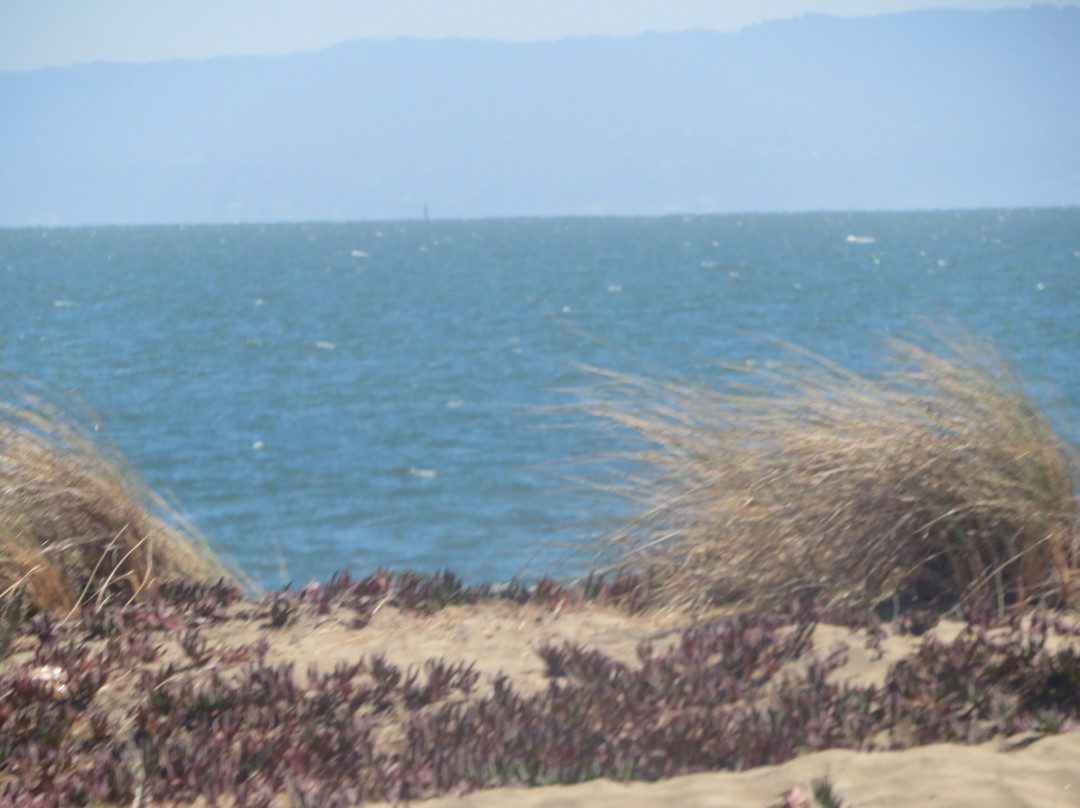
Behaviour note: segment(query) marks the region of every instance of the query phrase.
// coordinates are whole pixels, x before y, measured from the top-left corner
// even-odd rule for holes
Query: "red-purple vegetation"
[[[55,806],[132,803],[137,798],[187,802],[202,797],[212,805],[228,793],[238,806],[269,806],[275,794],[291,793],[296,804],[345,805],[374,800],[404,800],[508,784],[570,783],[598,777],[652,780],[680,774],[778,763],[812,750],[892,748],[942,741],[981,742],[1002,733],[1062,731],[1080,722],[1080,655],[1066,643],[1054,651],[1047,638],[1080,636],[1078,626],[1058,616],[975,618],[952,643],[925,637],[916,652],[890,667],[883,687],[850,685],[829,676],[844,662],[844,648],[820,656],[812,645],[813,627],[822,621],[866,628],[871,648],[882,636],[874,615],[827,613],[804,601],[778,613],[732,617],[690,629],[667,651],[643,643],[633,666],[573,644],[539,648],[549,684],[540,693],[522,694],[503,676],[482,687],[473,666],[436,659],[404,670],[377,654],[298,677],[291,663],[270,663],[265,642],[234,648],[209,648],[199,626],[227,619],[240,594],[234,587],[175,584],[144,603],[111,602],[62,626],[41,615],[23,622],[19,630],[38,639],[33,659],[0,673],[0,805]],[[499,597],[550,605],[583,599],[632,603],[648,582],[624,577],[567,589],[549,581],[530,587],[467,587],[450,573],[427,576],[380,571],[359,581],[342,572],[323,584],[274,595],[242,614],[274,631],[275,614],[287,622],[305,610],[353,609],[361,627],[380,602],[422,612]],[[103,696],[102,686],[125,675],[131,690],[126,713]],[[178,642],[185,656],[164,665],[158,661],[164,641]]]

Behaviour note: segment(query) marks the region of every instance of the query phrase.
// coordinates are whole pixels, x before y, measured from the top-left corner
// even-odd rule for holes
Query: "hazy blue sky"
[[[0,0],[0,70],[24,70],[102,60],[135,62],[245,54],[280,54],[322,48],[347,40],[407,36],[426,38],[462,37],[519,41],[550,39],[593,34],[630,35],[648,30],[667,31],[694,29],[729,31],[767,20],[792,17],[811,12],[850,16],[876,15],[925,8],[990,9],[1028,6],[1032,4],[1005,0],[373,0],[371,0]],[[1058,1],[1051,6],[1080,5],[1080,0]]]

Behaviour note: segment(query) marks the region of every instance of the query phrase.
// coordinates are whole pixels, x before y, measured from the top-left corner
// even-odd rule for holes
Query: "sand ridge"
[[[808,795],[815,780],[827,777],[848,808],[901,808],[921,806],[999,808],[1063,808],[1080,805],[1080,731],[1054,736],[995,741],[977,746],[937,744],[895,752],[834,750],[804,755],[786,763],[744,771],[692,774],[654,783],[599,780],[567,786],[500,788],[412,803],[425,808],[645,808],[658,805],[676,805],[691,808],[764,808],[779,803],[783,791],[798,786]],[[504,673],[522,693],[538,690],[547,683],[536,650],[545,643],[571,642],[596,649],[633,666],[639,642],[651,642],[658,651],[672,645],[695,621],[679,613],[637,615],[593,604],[552,608],[495,601],[466,606],[451,606],[427,616],[392,608],[381,609],[364,629],[350,629],[343,614],[305,615],[283,632],[266,632],[253,625],[245,629],[272,638],[269,659],[293,660],[300,672],[313,662],[322,671],[361,655],[382,654],[401,667],[418,666],[431,657],[474,663],[484,683]],[[843,644],[848,661],[833,675],[857,684],[882,684],[889,665],[916,649],[922,638],[887,631],[879,652],[867,647],[866,632],[821,623],[814,628],[814,647],[820,656]],[[929,632],[945,642],[957,637],[964,624],[944,620]]]
[[[1080,731],[1041,739],[1014,752],[1003,752],[998,742],[977,746],[937,744],[895,752],[860,753],[847,750],[832,750],[803,756],[778,766],[766,766],[747,771],[692,774],[654,783],[617,783],[607,780],[532,789],[502,788],[414,803],[417,808],[646,808],[664,805],[686,808],[765,808],[780,803],[782,792],[796,786],[809,795],[814,780],[827,776],[848,808],[1071,808],[1080,805]]]

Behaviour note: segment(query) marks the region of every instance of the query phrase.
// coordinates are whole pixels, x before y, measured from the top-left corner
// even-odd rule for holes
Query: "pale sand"
[[[780,801],[781,792],[798,785],[805,795],[811,793],[811,781],[827,775],[847,808],[1063,808],[1080,805],[1080,731],[1044,738],[1015,752],[1001,752],[997,743],[975,747],[932,745],[899,752],[860,753],[835,750],[803,756],[780,766],[763,767],[743,772],[689,775],[655,783],[616,783],[604,780],[574,785],[524,789],[503,788],[415,803],[420,808],[650,808],[654,806],[678,806],[682,808],[765,808]]]

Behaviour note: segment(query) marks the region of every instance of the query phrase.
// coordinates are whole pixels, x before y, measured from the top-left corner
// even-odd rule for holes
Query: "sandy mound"
[[[1028,808],[1062,808],[1080,805],[1080,732],[1045,738],[1013,752],[1004,752],[998,742],[975,747],[939,744],[897,752],[858,753],[840,749],[811,754],[778,766],[766,766],[744,772],[689,775],[655,783],[619,783],[603,780],[568,786],[552,786],[535,789],[505,788],[416,803],[424,808],[647,808],[664,804],[686,808],[763,808],[782,802],[781,793],[798,786],[804,795],[812,794],[812,782],[826,776],[850,808]]]

